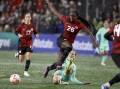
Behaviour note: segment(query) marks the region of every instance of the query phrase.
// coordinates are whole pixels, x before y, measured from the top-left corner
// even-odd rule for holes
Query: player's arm
[[[35,26],[33,26],[33,32],[35,36],[35,37],[39,37],[38,31],[37,30]]]
[[[100,28],[96,34],[96,40],[98,43],[99,40],[100,30]]]
[[[52,2],[49,1],[51,0],[46,0],[46,1],[51,12],[55,15],[60,18],[62,16],[53,6]]]
[[[23,37],[23,35],[21,35],[20,31],[22,28],[21,29],[21,24],[16,28],[15,33],[19,38]]]
[[[83,31],[87,33],[90,37],[92,41],[93,45],[94,49],[95,48],[98,46],[96,42],[96,40],[93,34],[87,26],[81,21],[80,20],[79,28],[82,29],[83,29]]]
[[[90,37],[92,41],[94,49],[95,48],[98,46],[98,45],[94,36],[93,37],[93,33],[87,28],[86,27],[85,31]]]
[[[112,41],[114,40],[113,34],[113,30],[111,30],[107,32],[104,36],[107,40]]]

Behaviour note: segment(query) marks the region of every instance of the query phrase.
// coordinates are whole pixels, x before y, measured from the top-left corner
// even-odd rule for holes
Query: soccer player
[[[111,52],[112,59],[115,63],[118,68],[120,68],[120,21],[119,19],[119,23],[117,23],[114,27],[114,29],[112,29],[105,34],[105,38],[112,41],[112,54]],[[112,85],[117,83],[120,82],[120,73],[117,73],[119,74],[115,74],[117,75],[113,77],[110,81],[106,83],[101,86],[101,89],[109,89]]]
[[[76,75],[76,66],[74,62],[76,57],[76,55],[75,51],[71,51],[68,56],[65,62],[65,63],[62,64],[62,69],[55,71],[54,75],[53,76],[53,83],[67,84],[69,84],[69,81],[73,82],[75,84],[84,84],[82,82],[77,79],[75,75]],[[58,78],[59,77],[61,78]]]
[[[98,31],[96,35],[96,40],[99,46],[97,52],[98,50],[98,54],[100,54],[101,58],[101,65],[105,66],[107,64],[105,63],[108,58],[109,44],[108,40],[104,38],[105,32],[106,34],[109,29],[109,22],[106,20],[104,20],[103,27],[101,27]]]
[[[18,48],[19,54],[19,61],[21,62],[25,61],[23,60],[26,59],[26,62],[24,72],[24,76],[25,76],[29,77],[30,75],[28,72],[29,67],[31,62],[32,54],[32,35],[35,34],[36,36],[37,33],[36,28],[32,25],[31,18],[32,20],[31,15],[30,13],[26,13],[22,23],[17,27],[16,31],[19,38],[19,50]]]
[[[61,34],[59,38],[58,36],[57,43],[58,47],[60,48],[60,52],[59,56],[58,61],[54,63],[50,66],[48,66],[45,72],[44,77],[47,77],[49,71],[55,69],[59,66],[59,67],[62,66],[62,65],[64,62],[69,53],[72,49],[72,44],[73,44],[77,34],[78,34],[80,30],[82,30],[89,34],[92,40],[94,47],[96,46],[96,42],[92,34],[88,29],[78,18],[77,14],[75,13],[71,13],[71,14],[70,16],[66,16],[62,15],[58,12],[57,11],[53,6],[51,1],[47,0],[48,6],[52,13],[55,15],[63,22],[64,26],[64,30],[62,34]]]

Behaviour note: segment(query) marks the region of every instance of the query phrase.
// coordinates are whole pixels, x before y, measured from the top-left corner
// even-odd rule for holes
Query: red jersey
[[[109,33],[111,37],[112,36],[113,39],[112,44],[112,54],[120,54],[120,24],[118,24],[114,26],[114,28],[109,30],[108,35]]]
[[[68,20],[68,16],[62,16],[58,18],[63,22],[64,26],[64,30],[63,35],[64,39],[68,41],[69,43],[73,43],[75,39],[77,34],[80,30],[88,28],[84,25],[85,24],[78,22],[80,21],[76,21],[72,23],[71,24]]]
[[[37,34],[37,32],[35,28],[32,24],[28,25],[23,23],[19,25],[16,30],[17,33],[22,35],[22,37],[20,39],[19,47],[32,47],[32,36],[33,34]]]

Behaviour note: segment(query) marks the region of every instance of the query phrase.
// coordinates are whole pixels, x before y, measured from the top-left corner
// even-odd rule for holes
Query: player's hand
[[[23,35],[19,34],[18,35],[19,38],[23,37]]]

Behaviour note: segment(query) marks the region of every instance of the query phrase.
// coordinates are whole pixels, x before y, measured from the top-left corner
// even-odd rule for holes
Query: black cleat
[[[45,79],[47,77],[50,70],[49,71],[49,66],[48,66],[45,71],[44,76]]]

